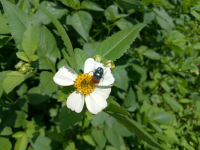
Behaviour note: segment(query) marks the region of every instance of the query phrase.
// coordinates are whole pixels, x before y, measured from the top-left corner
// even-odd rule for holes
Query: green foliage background
[[[110,0],[79,0],[56,0],[52,1],[36,0],[0,0],[0,131],[0,150],[83,150],[89,149],[102,150],[149,150],[153,149],[186,150],[195,150],[200,149],[200,102],[199,85],[200,81],[199,74],[200,59],[199,55],[200,45],[200,31],[199,27],[200,15],[200,5],[199,0]],[[83,69],[83,65],[86,59],[95,55],[102,55],[104,64],[107,60],[113,60],[116,66],[112,72],[115,78],[115,83],[112,89],[111,96],[107,99],[109,106],[97,115],[92,115],[86,108],[79,114],[69,110],[66,106],[66,100],[70,93],[74,91],[74,87],[61,87],[54,83],[53,76],[59,68],[65,65],[70,66],[80,74]]]

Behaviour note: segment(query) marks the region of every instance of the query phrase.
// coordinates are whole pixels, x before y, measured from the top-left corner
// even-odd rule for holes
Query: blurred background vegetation
[[[199,27],[200,15],[200,5],[199,0],[96,0],[87,1],[77,0],[57,0],[51,1],[35,0],[47,9],[58,19],[65,29],[69,36],[74,48],[80,48],[90,57],[92,57],[97,46],[108,37],[117,32],[139,23],[143,23],[147,24],[138,37],[123,56],[115,62],[116,67],[113,71],[116,83],[120,88],[113,86],[110,99],[114,100],[116,105],[129,112],[128,116],[134,120],[154,137],[158,143],[166,149],[175,150],[195,150],[200,149],[200,89],[199,91],[200,83],[199,73],[200,59],[199,55],[200,47],[200,31]],[[119,123],[111,116],[105,112],[93,115],[86,111],[78,115],[74,114],[65,107],[66,99],[67,95],[60,95],[62,89],[52,82],[53,73],[45,71],[50,69],[47,65],[41,64],[42,54],[38,51],[39,60],[32,62],[29,67],[26,63],[21,61],[21,66],[19,63],[20,59],[16,56],[18,45],[14,40],[7,22],[15,26],[19,25],[12,20],[7,21],[2,5],[0,5],[0,149],[11,150],[9,149],[21,150],[25,149],[32,150],[84,150],[88,149],[93,150],[124,150],[128,149],[133,150],[146,150],[157,149],[140,139]],[[65,48],[56,29],[48,17],[31,5],[28,0],[8,0],[21,9],[22,11],[35,17],[47,27],[52,34],[48,38],[55,38],[57,45],[56,57],[55,62],[56,66],[54,71],[65,65],[69,65],[62,52]],[[26,80],[15,88],[15,84],[10,90],[11,80],[7,81],[9,87],[3,88],[3,83],[6,78],[6,74],[17,69],[24,74],[28,73]],[[12,82],[21,80],[18,78],[14,78]],[[29,74],[30,69],[34,72]],[[52,85],[45,85],[50,82]],[[23,66],[27,70],[22,70]]]

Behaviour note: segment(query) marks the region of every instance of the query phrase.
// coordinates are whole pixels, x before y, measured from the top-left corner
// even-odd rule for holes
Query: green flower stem
[[[6,98],[10,101],[11,104],[15,104],[15,102],[10,98],[6,92],[2,93],[4,94]]]
[[[70,55],[70,58],[72,62],[72,66],[71,66],[76,72],[77,70],[76,64],[75,57],[72,45],[68,35],[67,34],[65,30],[57,19],[45,8],[39,4],[33,1],[34,0],[29,0],[34,6],[38,8],[50,19],[57,29],[59,33],[62,38],[63,42],[64,40],[64,45],[66,46],[68,51]]]

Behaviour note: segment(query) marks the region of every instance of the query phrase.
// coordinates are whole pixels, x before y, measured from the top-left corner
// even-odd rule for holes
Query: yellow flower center
[[[82,92],[80,93],[86,95],[92,92],[95,88],[94,89],[95,84],[92,80],[92,76],[90,76],[87,72],[86,74],[82,74],[78,76],[77,77],[75,81],[74,82],[74,87],[78,88],[77,89],[77,91]]]

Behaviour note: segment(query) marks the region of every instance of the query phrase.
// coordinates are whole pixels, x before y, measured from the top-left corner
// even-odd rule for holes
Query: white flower
[[[84,100],[88,109],[91,113],[96,114],[100,112],[106,107],[107,107],[107,103],[106,99],[108,98],[111,91],[111,84],[113,84],[115,80],[112,74],[111,75],[111,70],[107,67],[106,67],[101,63],[94,61],[94,59],[90,58],[88,58],[85,63],[84,66],[84,74],[78,75],[77,74],[73,69],[67,66],[60,68],[53,78],[56,83],[62,86],[67,86],[74,85],[74,87],[78,88],[72,93],[71,93],[67,100],[67,107],[76,112],[79,113],[82,111],[84,104]],[[99,67],[103,68],[104,71],[103,76],[98,84],[95,84],[92,80],[94,71],[98,68]]]

